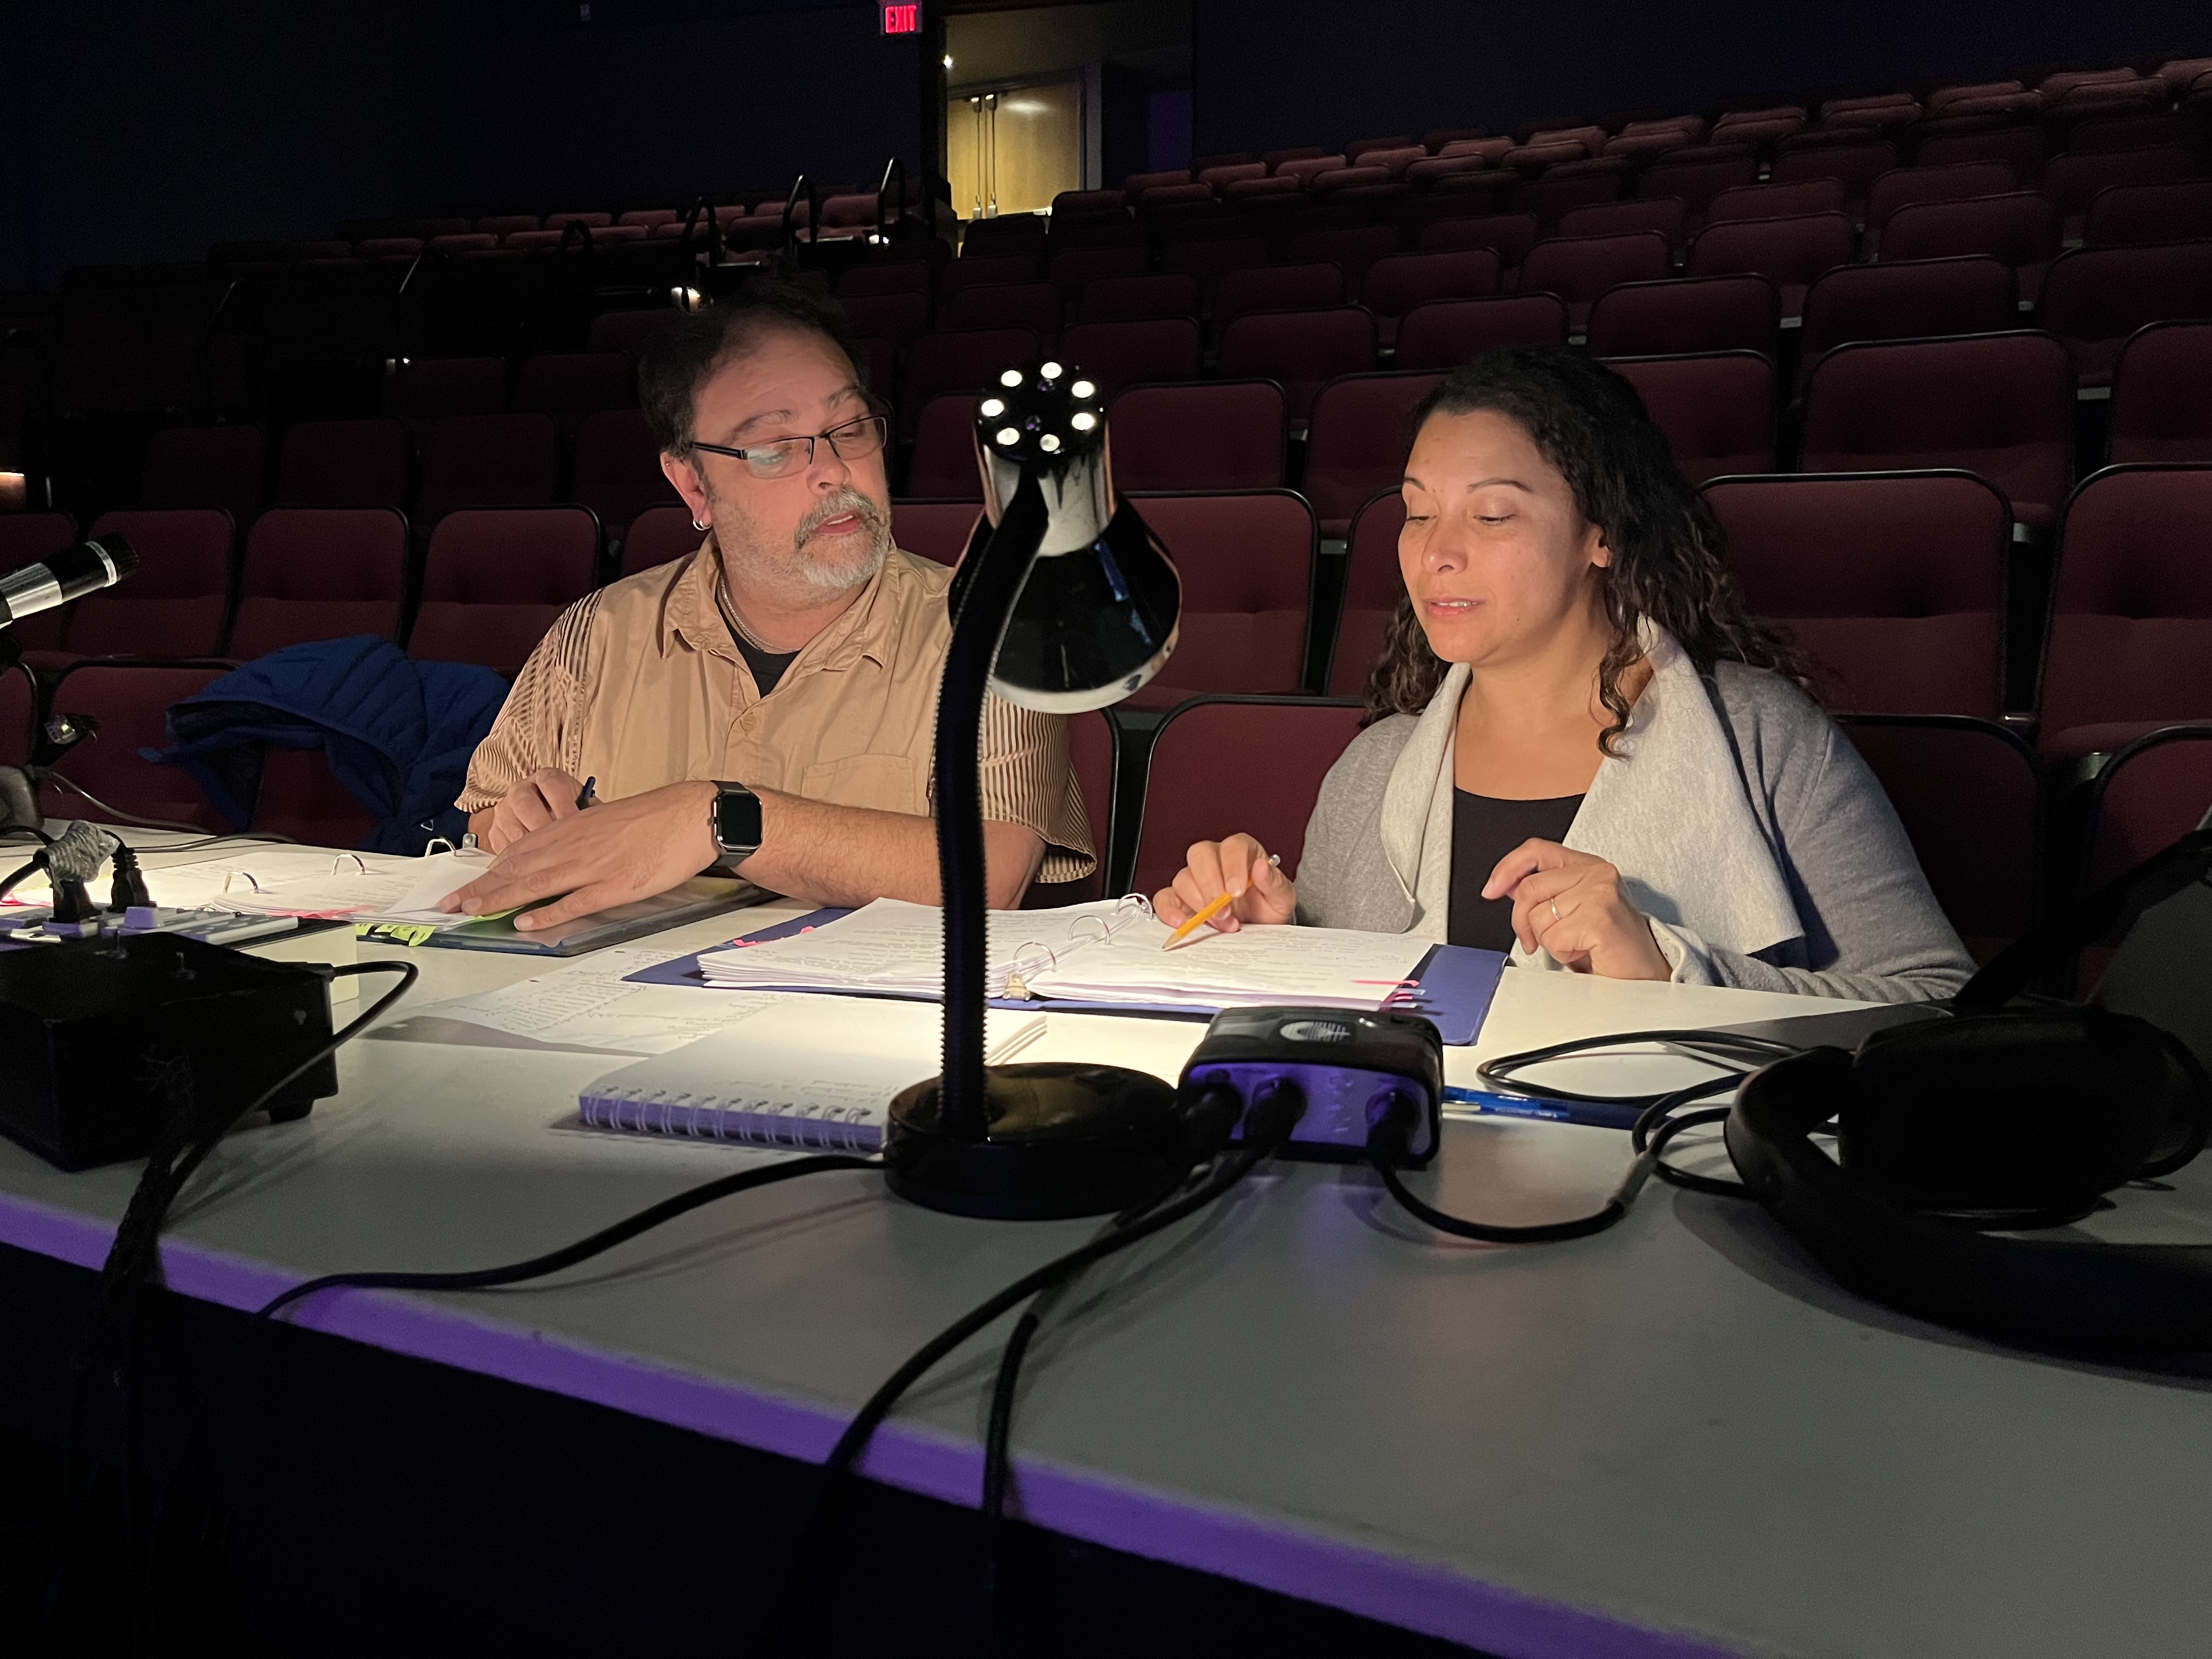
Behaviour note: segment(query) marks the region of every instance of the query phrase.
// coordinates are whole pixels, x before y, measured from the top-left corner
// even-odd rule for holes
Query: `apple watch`
[[[723,864],[735,866],[757,851],[763,839],[763,806],[758,796],[740,783],[714,780],[717,793],[710,810],[710,827]]]

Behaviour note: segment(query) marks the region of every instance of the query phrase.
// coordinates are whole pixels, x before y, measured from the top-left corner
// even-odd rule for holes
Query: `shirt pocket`
[[[862,754],[808,766],[802,775],[799,793],[805,798],[839,805],[911,813],[924,811],[924,804],[917,798],[917,763],[905,755]]]

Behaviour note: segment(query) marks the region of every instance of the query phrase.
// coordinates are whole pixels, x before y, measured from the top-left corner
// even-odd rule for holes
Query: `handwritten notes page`
[[[1173,950],[1161,949],[1171,932],[1139,900],[1124,899],[1046,910],[990,913],[988,948],[990,995],[1206,1008],[1290,1002],[1370,1008],[1380,1006],[1424,957],[1429,943],[1407,936],[1297,927],[1252,927],[1228,935],[1205,929]],[[799,937],[705,954],[700,964],[714,984],[728,987],[863,990],[890,994],[940,994],[942,984],[942,914],[935,908],[884,900]]]
[[[941,995],[943,979],[943,912],[936,907],[882,898],[848,916],[792,938],[702,954],[699,965],[713,984],[732,988],[772,987],[872,991],[889,995]],[[988,912],[986,949],[990,995],[1016,994],[1085,944],[1147,918],[1140,903],[1122,899],[1037,911]]]

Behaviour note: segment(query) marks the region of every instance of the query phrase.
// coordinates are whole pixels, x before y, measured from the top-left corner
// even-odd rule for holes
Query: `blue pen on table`
[[[1484,1090],[1448,1085],[1443,1091],[1443,1105],[1491,1115],[1504,1115],[1624,1130],[1632,1128],[1643,1111],[1641,1107],[1628,1103],[1580,1102],[1505,1094]]]
[[[575,800],[575,809],[581,811],[595,804],[596,799],[595,791],[596,775],[586,778]]]

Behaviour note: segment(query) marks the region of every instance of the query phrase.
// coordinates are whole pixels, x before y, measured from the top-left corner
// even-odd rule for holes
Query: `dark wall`
[[[678,204],[690,193],[780,186],[801,167],[839,179],[871,179],[894,151],[914,167],[920,125],[916,43],[878,37],[872,6],[787,0],[703,0],[681,4],[599,0],[587,25],[573,0],[239,1],[181,8],[170,0],[0,1],[0,287],[49,282],[71,264],[198,258],[210,240],[325,235],[340,217],[426,210]]]
[[[1526,119],[1650,106],[1698,111],[1718,97],[1843,82],[1893,83],[1923,76],[1984,76],[2025,61],[2185,49],[2212,52],[2212,15],[2200,0],[1833,0],[1807,7],[1725,0],[1670,5],[1650,0],[1569,0],[1546,5],[1486,0],[1207,0],[1195,9],[1194,145],[1200,152],[1316,143],[1476,124],[1503,131]]]

